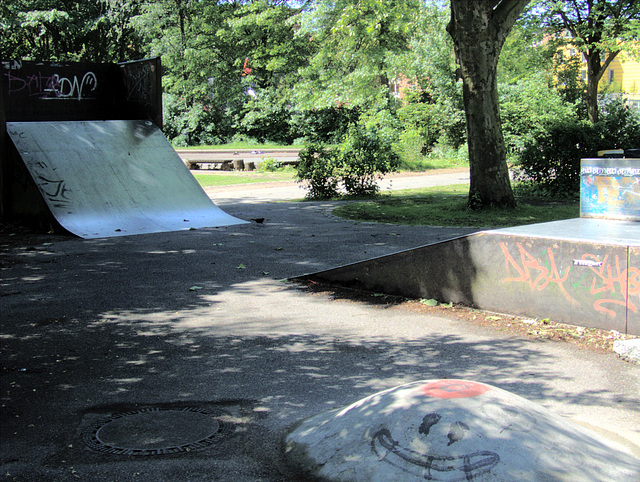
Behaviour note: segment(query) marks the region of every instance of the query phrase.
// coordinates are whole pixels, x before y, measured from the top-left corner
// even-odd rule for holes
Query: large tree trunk
[[[463,80],[463,97],[466,119],[470,169],[469,207],[476,209],[490,206],[515,207],[515,200],[511,187],[503,135],[501,127],[497,86],[497,66],[499,55],[505,40],[513,25],[529,0],[451,0],[451,19],[448,30],[453,39],[457,62],[460,66],[460,73]]]
[[[616,56],[618,55],[619,51],[613,52],[609,52],[606,56],[604,62],[600,62],[604,52],[598,49],[589,49],[585,54],[587,61],[587,108],[588,120],[593,124],[597,123],[599,119],[598,90],[599,83],[605,73]]]
[[[598,85],[602,76],[603,71],[603,67],[601,64],[601,51],[597,49],[588,49],[585,55],[587,62],[587,88],[586,99],[588,120],[594,124],[598,121],[599,116],[598,95]]]

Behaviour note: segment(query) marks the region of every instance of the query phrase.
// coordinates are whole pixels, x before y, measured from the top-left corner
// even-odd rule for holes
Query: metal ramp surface
[[[60,225],[72,233],[83,238],[98,238],[240,224],[245,222],[227,214],[213,204],[156,125],[149,121],[139,120],[104,121],[7,122],[7,131],[49,209]]]

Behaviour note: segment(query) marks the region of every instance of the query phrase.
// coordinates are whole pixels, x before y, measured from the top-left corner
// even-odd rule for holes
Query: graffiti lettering
[[[91,98],[98,85],[98,81],[94,72],[86,72],[80,80],[75,74],[72,78],[62,77],[57,74],[47,76],[41,73],[28,75],[23,77],[11,71],[4,74],[7,78],[8,93],[10,95],[18,93],[22,93],[43,99],[81,100]]]
[[[155,66],[151,65],[139,65],[134,68],[130,65],[124,70],[125,74],[125,81],[127,89],[127,100],[132,101],[137,101],[144,104],[151,105],[152,99],[152,88],[151,75],[155,70]]]
[[[65,180],[59,178],[56,174],[56,168],[52,166],[45,160],[36,159],[23,149],[23,161],[31,173],[36,184],[45,199],[49,201],[54,207],[67,207],[72,203],[69,195],[72,191],[68,188]],[[13,140],[19,139],[16,146],[20,150],[22,146],[22,140],[26,137],[22,131],[10,130],[9,133]]]
[[[60,207],[68,205],[70,201],[67,195],[69,191],[64,180],[59,180],[49,179],[40,175],[38,177],[38,186],[43,193],[56,207]]]
[[[596,311],[615,318],[618,314],[612,308],[616,306],[626,307],[633,312],[637,312],[640,306],[640,269],[633,267],[626,267],[626,259],[621,260],[619,255],[613,256],[607,255],[602,258],[590,253],[583,254],[580,259],[572,259],[573,265],[579,268],[587,268],[592,277],[580,275],[581,282],[568,282],[572,267],[568,267],[561,273],[556,263],[556,257],[551,247],[546,249],[543,261],[531,255],[521,243],[516,243],[518,250],[519,256],[513,256],[505,243],[501,241],[500,245],[505,258],[507,276],[500,281],[504,283],[524,283],[528,285],[531,291],[543,291],[550,285],[555,285],[566,299],[573,304],[579,303],[571,296],[570,291],[574,293],[581,288],[588,292],[593,298],[592,308]],[[575,273],[584,273],[583,270]]]
[[[609,262],[609,256],[606,255],[599,269],[591,268],[594,275],[590,289],[590,293],[597,296],[601,296],[605,294],[614,295],[619,292],[622,299],[606,298],[599,298],[594,303],[594,309],[612,316],[616,316],[616,312],[606,307],[612,305],[626,306],[635,313],[638,307],[631,301],[631,297],[636,297],[640,298],[640,271],[636,268],[621,269],[619,256],[615,256],[615,261]],[[588,254],[583,256],[583,259],[596,258],[594,255]]]
[[[569,276],[570,271],[570,267],[567,267],[561,276],[557,267],[553,251],[548,247],[547,252],[548,263],[544,264],[540,263],[537,258],[528,253],[521,243],[517,243],[520,256],[520,262],[516,261],[511,255],[505,243],[501,242],[500,244],[505,257],[507,273],[511,274],[511,268],[513,268],[519,276],[506,278],[502,280],[503,283],[508,282],[520,282],[527,283],[532,291],[541,291],[548,287],[551,283],[555,284],[568,301],[575,303],[576,302],[565,289],[564,283]]]
[[[8,60],[6,61],[2,61],[2,64],[3,68],[8,70],[11,69],[21,69],[22,67],[22,60]]]

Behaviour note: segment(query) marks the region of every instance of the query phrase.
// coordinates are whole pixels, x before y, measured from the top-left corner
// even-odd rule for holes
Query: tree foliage
[[[587,68],[587,93],[586,97],[588,117],[592,123],[598,122],[598,85],[611,62],[623,51],[632,47],[636,47],[640,33],[640,3],[636,0],[542,0],[531,13],[538,16],[541,8],[545,12],[542,23],[553,32],[561,45],[574,48],[586,58]]]
[[[0,1],[0,57],[32,60],[125,61],[154,56],[162,56],[165,132],[175,145],[222,144],[233,139],[278,142],[311,141],[307,165],[338,178],[337,189],[367,190],[368,167],[357,170],[360,163],[385,170],[398,161],[390,154],[402,154],[403,162],[424,165],[426,152],[443,146],[455,149],[468,142],[471,174],[470,206],[513,205],[506,159],[516,159],[532,143],[560,125],[583,129],[579,119],[587,119],[586,104],[594,105],[593,74],[587,86],[579,77],[580,57],[560,63],[553,61],[560,43],[570,44],[591,59],[589,69],[601,76],[611,59],[637,41],[640,2],[629,0],[533,0],[527,14],[514,21],[528,0],[411,0],[407,2],[371,0],[31,0]],[[348,169],[364,181],[345,181]],[[376,152],[370,160],[363,154],[368,148]],[[324,172],[317,163],[328,162]],[[548,41],[553,31],[558,41]]]
[[[127,60],[132,57],[140,56],[141,43],[136,31],[130,24],[130,19],[138,13],[142,0],[14,0],[0,2],[0,23],[3,33],[0,37],[0,58],[7,58],[33,60],[85,61],[102,62]]]
[[[401,74],[402,54],[408,51],[410,38],[414,25],[411,19],[416,17],[419,11],[419,2],[412,0],[404,2],[384,2],[377,0],[337,0],[333,2],[314,2],[312,10],[303,17],[302,29],[298,33],[317,45],[316,52],[309,60],[309,66],[302,72],[303,78],[299,86],[298,99],[304,105],[318,107],[377,105],[387,106],[389,102],[389,81]]]
[[[566,119],[558,118],[545,129],[539,131],[527,140],[523,149],[519,152],[515,172],[518,179],[534,185],[545,194],[556,196],[576,195],[580,188],[580,159],[597,157],[598,150],[605,148],[612,148],[628,149],[640,145],[640,113],[629,109],[621,101],[613,101],[605,105],[603,115],[599,122],[593,124],[585,120]]]

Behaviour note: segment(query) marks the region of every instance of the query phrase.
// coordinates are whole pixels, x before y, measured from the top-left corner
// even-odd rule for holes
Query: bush
[[[465,125],[464,110],[456,109],[451,100],[443,97],[436,102],[429,96],[422,96],[414,94],[408,96],[408,102],[398,109],[397,114],[398,119],[404,130],[411,131],[417,131],[422,138],[423,146],[422,155],[437,142],[444,143],[456,149],[465,142]]]
[[[310,144],[299,152],[299,157],[300,161],[297,167],[296,179],[300,182],[306,181],[308,185],[308,190],[307,197],[311,199],[327,199],[338,196],[338,180],[336,174],[336,158],[335,153],[326,148],[323,144]]]
[[[379,189],[376,181],[387,173],[396,169],[399,159],[392,146],[390,140],[383,138],[376,128],[368,128],[360,124],[350,127],[342,143],[334,148],[328,148],[321,144],[312,144],[306,147],[299,153],[300,163],[298,164],[296,177],[299,182],[308,182],[308,190],[307,197],[313,199],[325,199],[340,196],[340,186],[349,195],[371,195],[377,193]]]
[[[574,105],[565,102],[557,91],[549,88],[544,74],[539,74],[528,79],[521,79],[514,83],[500,85],[500,112],[505,143],[509,156],[523,148],[526,142],[547,131],[551,125],[561,120],[567,120],[576,118]]]
[[[580,160],[584,158],[595,157],[600,143],[597,137],[595,128],[586,121],[571,121],[558,121],[545,132],[526,142],[518,157],[518,163],[515,173],[516,180],[537,185],[545,192],[551,195],[557,195],[563,193],[569,195],[575,194],[579,189]]]
[[[600,120],[596,126],[602,136],[602,146],[598,149],[618,149],[640,148],[640,112],[636,109],[631,109],[622,100],[614,100],[612,101],[603,103],[601,107]]]
[[[242,118],[238,120],[235,126],[239,133],[256,140],[260,143],[271,142],[287,145],[292,143],[294,138],[298,136],[292,132],[291,126],[292,110],[288,105],[279,99],[274,93],[267,91],[260,91],[256,98],[249,98],[246,103],[241,114]]]
[[[402,168],[407,169],[411,169],[413,166],[421,164],[423,157],[423,151],[426,147],[423,138],[418,130],[409,128],[403,131],[400,136],[396,149],[399,154]]]
[[[338,148],[338,174],[341,182],[349,195],[371,195],[377,193],[379,189],[376,181],[388,173],[396,169],[399,162],[399,157],[393,149],[391,141],[381,136],[377,128],[367,128],[357,125],[350,128],[344,141]]]
[[[302,111],[293,115],[291,128],[296,132],[296,138],[304,138],[308,142],[314,144],[337,144],[346,134],[349,125],[358,121],[360,113],[358,108],[349,109],[344,107],[329,107],[326,108]]]
[[[282,170],[283,166],[282,162],[278,161],[275,159],[268,157],[266,157],[259,163],[256,169],[259,172],[276,172]]]
[[[538,192],[553,196],[562,195],[574,195],[580,192],[580,159],[597,157],[598,150],[616,148],[632,148],[640,145],[640,120],[638,112],[629,109],[621,102],[612,102],[603,109],[600,122],[592,125],[585,121],[571,120],[557,121],[544,132],[527,141],[517,157],[517,165],[513,168],[516,180],[536,186]]]
[[[188,106],[183,99],[170,94],[163,94],[163,117],[164,121],[163,132],[175,147],[179,147],[208,144],[222,144],[229,140],[231,133],[231,125],[228,117],[222,112],[208,105],[197,103]]]

